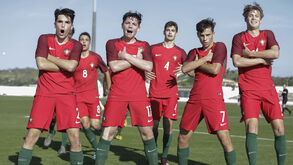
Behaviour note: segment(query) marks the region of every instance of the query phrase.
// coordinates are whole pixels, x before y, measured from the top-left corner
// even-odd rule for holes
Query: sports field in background
[[[7,165],[16,164],[17,160],[17,156],[26,134],[26,126],[34,97],[24,97],[0,96],[0,146],[0,164]],[[140,138],[137,128],[131,126],[131,119],[127,117],[128,125],[122,132],[123,141],[114,140],[109,152],[108,165],[142,165],[146,164],[143,148],[143,144]],[[192,137],[190,143],[190,150],[189,165],[224,165],[225,163],[222,149],[215,135],[208,135],[204,120],[202,121],[196,132]],[[60,145],[61,134],[57,133],[54,137],[53,141],[49,148],[43,148],[43,142],[48,133],[43,133],[37,143],[33,152],[32,165],[69,165],[69,152],[60,158],[57,153]],[[245,142],[245,133],[244,124],[239,122],[240,116],[240,111],[239,106],[231,104],[226,104],[230,128],[230,132],[233,144],[237,154],[237,165],[248,165],[244,144]],[[260,118],[259,122],[258,149],[258,165],[276,165],[276,158],[274,148],[274,138],[271,127],[266,122],[264,118]],[[293,115],[289,116],[285,113],[285,124],[287,143],[287,151],[286,164],[289,165],[293,164]],[[179,120],[174,123],[174,135],[173,142],[169,151],[169,165],[177,164],[176,152],[178,132],[178,127],[185,104],[180,102],[178,112]],[[94,160],[90,157],[94,154],[94,150],[86,139],[84,133],[81,133],[82,144],[84,156],[84,164],[89,165],[94,164]],[[158,145],[160,156],[162,149],[162,128],[159,132]],[[69,142],[66,150],[69,150]],[[160,123],[160,129],[162,126]]]

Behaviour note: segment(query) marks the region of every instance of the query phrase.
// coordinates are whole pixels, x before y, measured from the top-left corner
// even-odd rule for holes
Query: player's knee
[[[280,136],[285,134],[285,130],[284,127],[280,127],[282,126],[275,128],[274,131],[275,136]]]
[[[99,130],[100,128],[100,124],[98,123],[92,123],[91,126],[93,128],[96,130]]]

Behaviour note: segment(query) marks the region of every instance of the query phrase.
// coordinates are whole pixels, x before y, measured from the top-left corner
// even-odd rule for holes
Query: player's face
[[[85,51],[89,50],[90,44],[90,40],[88,36],[87,35],[83,35],[81,36],[80,36],[79,40],[82,45],[83,51]]]
[[[259,29],[261,22],[261,16],[259,11],[257,10],[251,10],[248,14],[247,19],[246,17],[246,21],[248,29]]]
[[[139,27],[138,20],[136,18],[132,17],[128,17],[122,24],[123,34],[124,32],[124,37],[128,39],[133,39],[138,31],[140,30],[140,25]]]
[[[56,33],[56,34],[59,38],[64,39],[67,37],[68,37],[68,35],[72,29],[73,27],[71,20],[71,18],[67,16],[63,15],[59,15],[55,23]]]
[[[175,26],[170,26],[166,28],[164,32],[166,42],[167,41],[174,41],[176,36],[177,36],[177,32]]]
[[[214,33],[211,28],[207,28],[201,33],[198,32],[197,34],[200,41],[204,49],[211,47],[213,43]]]

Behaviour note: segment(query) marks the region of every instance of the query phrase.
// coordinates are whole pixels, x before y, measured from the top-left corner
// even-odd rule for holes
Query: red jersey
[[[79,64],[74,73],[75,87],[77,92],[82,92],[90,90],[96,90],[97,92],[98,88],[97,84],[98,76],[97,69],[99,68],[103,73],[107,71],[108,71],[108,69],[106,65],[102,59],[100,55],[99,55],[94,52],[90,51],[88,56],[86,58],[82,58],[81,56]]]
[[[66,71],[62,71],[56,72],[40,70],[39,73],[38,85],[36,91],[36,95],[49,96],[60,94],[71,94],[75,91],[74,84],[73,73],[68,72]],[[67,42],[65,44],[59,45],[55,38],[55,35],[51,34],[40,35],[38,42],[38,45],[36,51],[35,57],[42,57],[47,58],[48,54],[62,59],[71,60],[75,60],[79,63],[80,55],[82,50],[82,46],[77,40],[71,39]]]
[[[220,70],[218,74],[216,75],[209,74],[204,72],[199,69],[195,69],[195,75],[194,84],[192,90],[191,90],[189,99],[190,101],[194,100],[209,99],[223,99],[222,83],[222,79],[223,79],[226,67],[226,62],[227,52],[225,44],[221,42],[218,42],[213,44],[212,48],[208,49],[209,50],[204,51],[200,48],[192,49],[189,53],[187,58],[185,62],[190,62],[195,60],[196,56],[197,55],[199,59],[207,55],[210,49],[212,49],[213,55],[212,62],[210,63],[219,63],[222,65]]]
[[[145,84],[145,71],[142,70],[132,65],[131,67],[122,71],[111,74],[112,82],[108,99],[115,101],[144,101],[148,99]],[[128,44],[121,39],[112,39],[107,42],[106,46],[107,60],[108,64],[112,61],[119,60],[118,56],[118,52],[123,50],[124,47],[126,47],[126,53],[133,55],[137,55],[138,48],[142,47],[144,50],[142,53],[143,59],[152,62],[152,58],[150,52],[150,47],[147,42],[143,41],[136,40],[136,42],[132,44]]]
[[[187,55],[186,54],[184,50],[179,47],[175,45],[175,46],[171,48],[167,48],[162,45],[162,43],[160,43],[151,46],[151,50],[153,61],[153,72],[155,73],[156,77],[155,79],[151,80],[150,85],[149,93],[149,97],[164,98],[175,97],[179,98],[177,83],[177,79],[174,71],[176,67],[177,67],[185,61]]]
[[[239,86],[241,91],[250,90],[262,90],[271,89],[274,85],[274,83],[271,77],[271,66],[263,65],[264,64],[260,64],[258,65],[247,67],[240,67],[238,68],[239,74],[239,81],[238,79]],[[260,32],[260,34],[256,37],[250,36],[252,35],[247,32],[243,32],[236,34],[233,38],[231,54],[231,56],[235,54],[242,56],[242,52],[244,48],[243,44],[245,44],[248,49],[252,51],[262,51],[268,49],[275,45],[279,46],[278,45],[277,41],[275,39],[273,32],[268,30],[265,30]]]

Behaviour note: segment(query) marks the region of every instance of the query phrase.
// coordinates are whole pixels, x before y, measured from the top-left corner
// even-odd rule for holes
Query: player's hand
[[[119,51],[118,54],[118,58],[122,60],[126,60],[128,54],[126,52],[126,46],[125,48],[124,46],[123,51]]]
[[[145,75],[146,81],[150,81],[156,78],[156,77],[155,73],[151,72],[145,71]]]
[[[243,57],[249,58],[253,57],[254,51],[250,51],[247,47],[245,43],[243,43],[244,48],[242,53]]]
[[[264,59],[260,58],[261,62],[261,64],[265,65],[269,66],[267,65],[272,65],[273,61],[274,60]]]
[[[139,47],[138,50],[136,57],[142,59],[143,59],[143,57],[142,53],[144,50],[144,48],[143,47]]]
[[[183,75],[182,68],[183,65],[179,63],[178,64],[179,66],[174,69],[176,70],[172,71],[176,73],[174,74],[178,77],[181,75]]]
[[[211,62],[213,57],[213,53],[211,49],[205,57],[207,61],[207,62]]]

